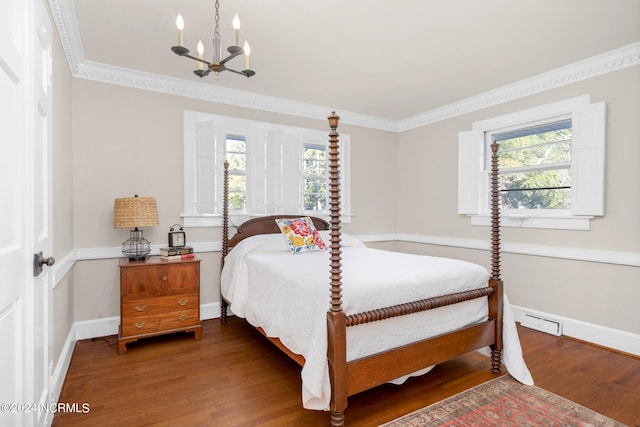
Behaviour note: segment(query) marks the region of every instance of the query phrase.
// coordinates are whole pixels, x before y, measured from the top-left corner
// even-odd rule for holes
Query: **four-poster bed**
[[[329,119],[329,163],[330,223],[319,218],[309,217],[321,238],[330,241],[330,250],[291,256],[288,252],[276,220],[299,217],[294,215],[279,215],[252,219],[239,226],[234,237],[229,238],[228,187],[228,165],[225,164],[224,205],[221,292],[221,322],[226,323],[228,307],[247,320],[303,367],[303,400],[306,408],[331,410],[331,426],[343,426],[348,396],[413,373],[477,349],[491,347],[491,372],[500,373],[503,347],[503,286],[500,275],[500,241],[497,144],[492,144],[491,177],[492,224],[491,229],[491,275],[482,267],[460,261],[381,251],[370,249],[341,232],[338,117],[333,112]],[[513,349],[516,368],[528,382],[528,372],[523,363],[516,334]],[[326,305],[326,281],[328,277],[330,298]],[[510,343],[516,328],[509,324]],[[390,288],[381,288],[385,281],[394,282]],[[319,261],[325,270],[314,270]],[[427,277],[437,271],[436,278]],[[392,335],[388,340],[381,335]]]

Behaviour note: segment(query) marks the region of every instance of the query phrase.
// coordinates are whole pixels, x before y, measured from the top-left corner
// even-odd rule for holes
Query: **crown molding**
[[[509,85],[471,97],[397,122],[397,132],[401,132],[497,105],[580,81],[640,64],[640,41],[633,44],[598,55]]]
[[[56,26],[60,41],[71,72],[73,76],[78,76],[78,65],[84,62],[85,58],[75,11],[73,0],[49,0],[49,4],[52,18]]]
[[[334,108],[303,103],[236,90],[159,75],[86,60],[77,65],[75,77],[106,83],[113,84],[179,96],[283,114],[314,119],[323,118]],[[395,121],[349,112],[340,111],[341,123],[388,131],[395,132]]]
[[[70,70],[74,77],[213,102],[313,119],[323,117],[335,108],[298,102],[241,91],[223,88],[90,61],[85,58],[75,11],[72,0],[48,0],[51,11]],[[490,91],[398,121],[346,111],[339,111],[342,123],[368,128],[399,133],[458,116],[615,71],[640,64],[640,41],[633,44]]]

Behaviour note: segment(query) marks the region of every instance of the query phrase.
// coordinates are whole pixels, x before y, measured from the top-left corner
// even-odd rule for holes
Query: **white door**
[[[51,108],[52,28],[42,0],[35,0],[33,4],[34,8],[34,22],[31,38],[32,48],[30,65],[33,90],[30,98],[33,135],[32,173],[33,185],[33,210],[32,235],[34,263],[40,258],[40,263],[46,260],[48,264],[42,264],[34,274],[32,309],[33,331],[33,402],[38,406],[34,413],[36,425],[49,425],[54,412],[43,408],[49,408],[53,398],[53,287],[51,270],[48,265],[53,263],[51,233],[51,166],[52,154],[50,112]]]
[[[30,201],[29,196],[28,161],[32,146],[27,134],[28,114],[27,100],[28,94],[27,86],[26,29],[28,23],[26,4],[19,0],[7,1],[3,0],[0,17],[0,105],[0,267],[2,277],[0,293],[0,340],[4,343],[0,347],[0,404],[4,405],[0,410],[0,425],[22,425],[22,415],[17,412],[17,407],[6,406],[27,402],[30,398],[29,379],[30,350],[29,325],[24,323],[30,307],[29,290],[34,282],[29,270],[29,255],[32,247],[28,214]]]
[[[50,382],[47,367],[51,359],[49,321],[41,318],[50,316],[51,295],[49,283],[48,273],[35,279],[33,271],[34,252],[40,248],[50,251],[49,226],[49,203],[43,205],[42,200],[48,198],[49,186],[42,187],[42,174],[48,174],[49,142],[50,136],[48,119],[42,119],[49,116],[48,101],[41,101],[42,90],[36,87],[48,87],[49,83],[35,83],[43,78],[42,71],[36,69],[50,53],[49,47],[44,51],[36,46],[51,38],[51,34],[41,37],[35,18],[43,13],[44,6],[40,0],[0,0],[0,126],[0,278],[0,406],[0,425],[27,426],[46,423],[47,414],[38,405]],[[45,162],[47,166],[45,172],[40,169]],[[46,98],[50,97],[48,88]]]

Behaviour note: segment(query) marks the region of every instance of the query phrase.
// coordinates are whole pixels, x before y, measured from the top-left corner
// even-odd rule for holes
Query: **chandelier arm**
[[[193,60],[200,62],[204,63],[202,64],[210,65],[210,62],[207,61],[193,56],[189,54],[180,55],[180,56],[187,57]]]
[[[174,46],[170,48],[173,52],[179,56],[184,56],[190,53],[189,49],[188,49],[183,46]]]
[[[253,76],[256,73],[252,70],[248,70],[250,69],[240,71],[234,70],[227,67],[226,66],[225,71],[230,71],[237,74],[242,75],[248,78]]]
[[[244,53],[244,50],[241,48],[238,49],[240,50],[237,50],[232,53],[228,56],[222,60],[221,59],[220,64],[224,64],[234,58]]]

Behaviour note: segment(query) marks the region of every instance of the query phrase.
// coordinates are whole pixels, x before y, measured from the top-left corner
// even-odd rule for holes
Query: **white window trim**
[[[258,187],[247,182],[247,212],[230,213],[231,225],[238,225],[250,218],[276,214],[303,214],[329,219],[329,212],[303,211],[302,198],[302,158],[299,153],[304,141],[328,145],[329,131],[301,128],[184,110],[184,208],[182,216],[185,227],[203,227],[222,226],[222,166],[225,156],[225,137],[228,132],[247,136],[247,145],[253,144],[247,155],[247,177],[251,176],[253,182],[276,182],[275,186]],[[341,220],[349,224],[353,215],[351,211],[350,135],[340,133]],[[198,146],[198,126],[205,128],[213,142]],[[207,182],[199,183],[197,174],[211,176]],[[282,167],[284,161],[297,164],[298,168]],[[200,203],[208,204],[207,213],[199,212]],[[198,200],[199,191],[202,198],[211,198],[206,200]],[[255,179],[256,175],[265,179]],[[267,141],[271,148],[266,148]]]
[[[573,131],[572,150],[572,186],[571,193],[572,205],[570,210],[542,211],[527,210],[521,211],[501,212],[501,225],[508,227],[517,227],[580,230],[589,230],[591,221],[594,217],[604,215],[605,123],[606,112],[604,103],[591,104],[589,94],[473,123],[471,131],[461,132],[459,136],[458,193],[458,213],[468,215],[472,225],[490,225],[490,215],[488,203],[489,182],[489,172],[485,161],[485,135],[491,132],[521,126],[526,123],[549,120],[564,115],[571,115]]]

